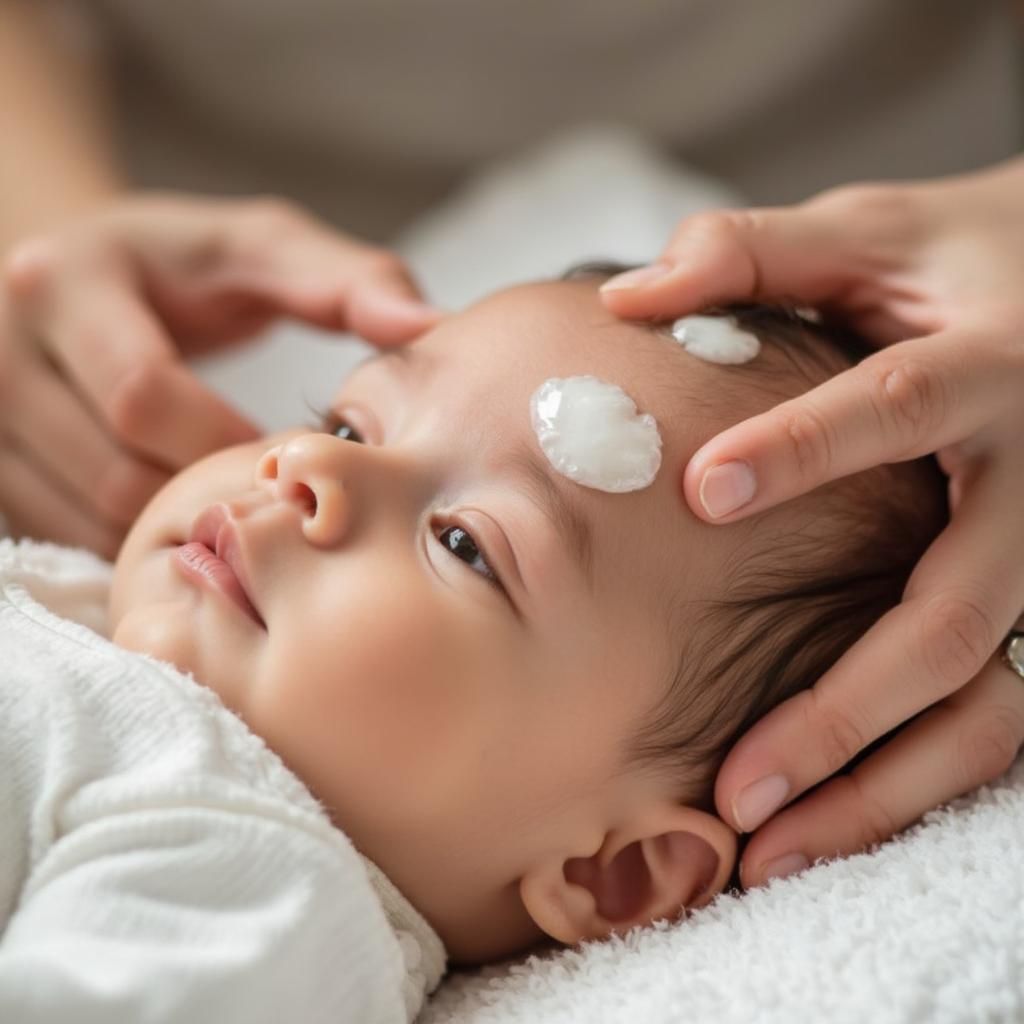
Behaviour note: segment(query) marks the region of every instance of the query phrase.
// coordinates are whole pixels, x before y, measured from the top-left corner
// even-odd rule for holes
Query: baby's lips
[[[189,540],[203,545],[229,566],[238,584],[242,597],[262,626],[266,629],[266,623],[253,600],[253,592],[239,527],[226,504],[219,502],[206,508],[196,517],[191,528]]]

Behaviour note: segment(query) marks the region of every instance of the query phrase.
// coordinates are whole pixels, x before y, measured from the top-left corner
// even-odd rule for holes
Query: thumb
[[[602,300],[612,312],[622,317],[661,319],[689,314],[713,306],[739,302],[790,301],[814,305],[833,297],[859,273],[862,260],[836,225],[842,219],[812,203],[793,207],[710,211],[682,220],[657,263],[613,277],[601,288]]]

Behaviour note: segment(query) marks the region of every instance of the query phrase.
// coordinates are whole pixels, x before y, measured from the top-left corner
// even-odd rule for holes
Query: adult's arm
[[[75,44],[49,5],[41,0],[0,0],[0,122],[5,128],[0,154],[0,253],[17,240],[91,209],[115,196],[125,186],[114,157],[102,70],[97,60]]]
[[[741,831],[756,831],[742,857],[741,876],[746,886],[799,869],[817,857],[852,852],[889,837],[928,810],[998,775],[1009,766],[1024,740],[1020,679],[992,655],[1024,608],[1024,236],[1024,158],[979,173],[926,183],[862,185],[833,190],[791,208],[716,211],[683,220],[658,263],[607,283],[603,301],[620,316],[666,318],[733,301],[792,301],[840,316],[879,346],[879,352],[806,394],[737,425],[707,442],[690,460],[681,485],[693,514],[710,523],[731,523],[850,473],[935,452],[950,481],[952,520],[914,570],[900,605],[883,617],[815,686],[778,706],[740,739],[723,763],[715,785],[718,812]],[[798,800],[801,794],[840,770],[866,745],[920,715],[854,768]]]

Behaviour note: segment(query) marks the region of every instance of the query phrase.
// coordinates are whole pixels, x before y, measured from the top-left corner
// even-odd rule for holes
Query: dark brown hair
[[[713,811],[713,779],[730,748],[755,722],[788,697],[813,685],[883,614],[899,603],[912,569],[948,519],[945,480],[933,457],[876,467],[834,482],[791,502],[804,508],[800,529],[785,528],[795,520],[761,512],[764,529],[756,531],[757,543],[744,546],[725,569],[726,598],[692,603],[674,611],[680,659],[661,700],[644,719],[633,741],[630,760],[679,777],[687,802]],[[764,408],[806,391],[865,357],[872,350],[848,331],[783,308],[747,305],[707,311],[729,314],[763,341],[762,355],[731,373],[729,386],[754,389]],[[588,263],[569,272],[568,279],[621,272],[629,267]]]

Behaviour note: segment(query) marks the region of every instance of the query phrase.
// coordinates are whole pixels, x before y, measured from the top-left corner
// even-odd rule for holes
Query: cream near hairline
[[[581,485],[608,492],[621,493],[647,488],[655,479],[661,460],[661,439],[654,416],[639,413],[634,402],[619,386],[589,375],[566,378],[549,378],[530,397],[531,422],[541,448],[551,465],[562,475]],[[675,321],[670,334],[689,353],[708,362],[733,365],[750,361],[760,352],[760,342],[754,334],[740,329],[731,317],[689,316]]]

